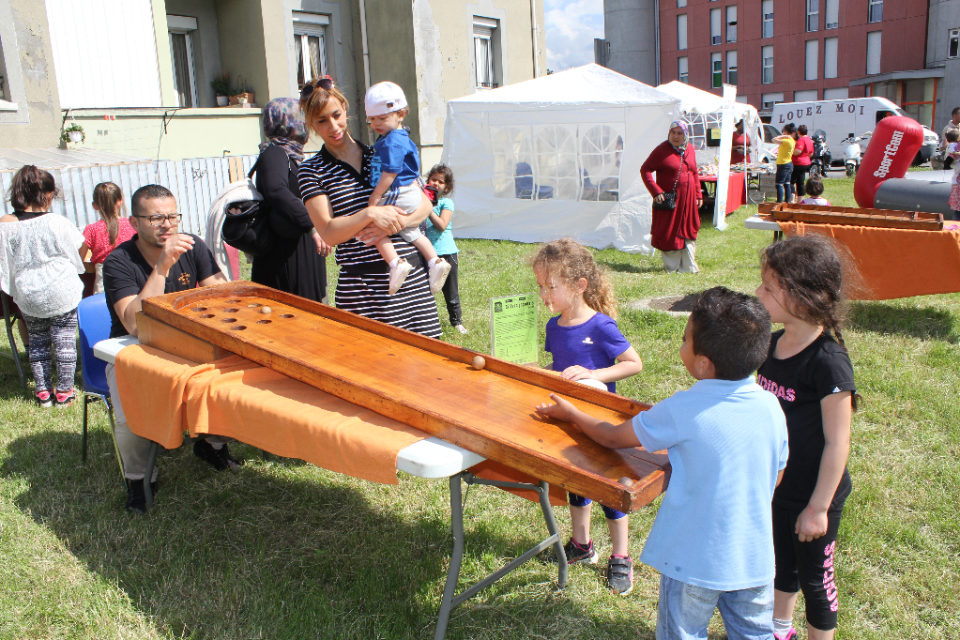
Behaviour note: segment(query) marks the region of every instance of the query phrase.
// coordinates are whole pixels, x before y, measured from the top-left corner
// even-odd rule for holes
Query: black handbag
[[[677,200],[677,187],[679,182],[680,174],[685,165],[685,151],[680,151],[681,165],[678,171],[676,180],[672,190],[668,192],[662,192],[664,197],[662,201],[653,200],[652,205],[652,209],[665,210],[672,210],[676,208]]]
[[[221,237],[224,242],[237,249],[254,257],[262,257],[271,252],[275,244],[275,233],[270,224],[270,218],[271,208],[269,203],[264,200],[249,200],[232,203],[228,205],[221,231]],[[259,161],[259,157],[247,176],[250,187],[256,190],[252,182],[252,176],[256,172]],[[288,164],[293,162],[288,157]]]

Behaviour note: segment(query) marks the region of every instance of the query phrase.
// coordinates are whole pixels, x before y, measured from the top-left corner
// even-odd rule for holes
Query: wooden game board
[[[914,211],[885,210],[881,209],[823,206],[782,203],[766,203],[758,205],[758,213],[769,216],[775,220],[782,221],[852,225],[890,228],[941,231],[944,224],[942,214]]]
[[[553,392],[561,394],[588,413],[614,423],[623,422],[650,406],[576,383],[541,370],[520,366],[485,355],[485,366],[479,370],[471,366],[475,352],[266,287],[242,281],[151,298],[143,302],[143,314],[156,322],[140,334],[141,342],[162,348],[164,333],[183,332],[344,399],[410,425],[497,462],[628,513],[645,505],[665,490],[670,471],[666,454],[648,452],[640,448],[613,451],[594,443],[573,425],[542,420],[533,410]]]

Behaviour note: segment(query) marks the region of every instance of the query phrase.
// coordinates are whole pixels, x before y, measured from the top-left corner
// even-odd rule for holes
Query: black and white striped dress
[[[435,300],[429,289],[427,273],[415,247],[396,234],[390,237],[398,254],[417,266],[413,269],[399,291],[392,296],[388,294],[389,273],[387,264],[373,245],[367,246],[354,238],[337,245],[335,257],[340,270],[335,297],[336,307],[431,337],[440,337],[441,331]],[[363,150],[362,177],[350,165],[335,158],[324,148],[300,166],[298,181],[303,202],[321,195],[328,197],[334,217],[352,215],[366,208],[373,188],[370,184],[370,161],[373,155],[373,148],[360,143]]]

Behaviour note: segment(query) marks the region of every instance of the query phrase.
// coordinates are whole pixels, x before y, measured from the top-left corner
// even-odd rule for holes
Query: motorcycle
[[[832,157],[829,148],[826,142],[826,134],[821,128],[814,132],[812,139],[814,146],[814,150],[811,159],[811,164],[810,175],[826,176],[826,171],[831,167]]]
[[[852,133],[842,141],[844,148],[844,163],[846,174],[849,178],[855,176],[860,166],[862,150],[859,143],[866,138],[863,136],[857,136]]]

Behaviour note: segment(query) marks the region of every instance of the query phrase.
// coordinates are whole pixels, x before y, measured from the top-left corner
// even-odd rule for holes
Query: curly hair
[[[531,266],[536,271],[541,271],[548,277],[557,279],[569,287],[575,289],[580,278],[585,278],[587,286],[583,294],[584,302],[592,309],[615,319],[617,315],[617,305],[612,286],[605,272],[595,261],[591,252],[583,246],[570,238],[566,238],[543,245],[531,259]]]

